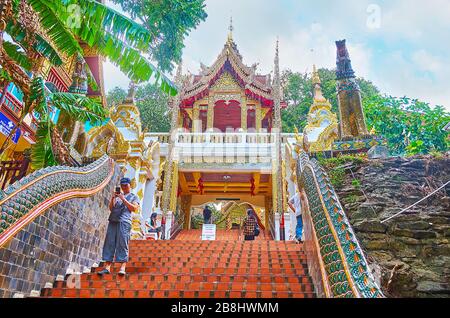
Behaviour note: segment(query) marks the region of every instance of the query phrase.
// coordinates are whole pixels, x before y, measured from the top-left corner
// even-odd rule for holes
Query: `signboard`
[[[8,136],[15,127],[14,123],[7,117],[2,113],[0,111],[0,131],[3,135]],[[20,137],[21,133],[20,129],[16,129],[14,136],[11,138],[12,142],[16,144],[18,141]]]
[[[202,231],[202,240],[211,241],[217,240],[216,239],[216,225],[214,224],[203,224]]]

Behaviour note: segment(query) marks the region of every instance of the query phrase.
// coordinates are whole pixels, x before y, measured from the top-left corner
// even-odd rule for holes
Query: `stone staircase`
[[[231,298],[315,298],[314,288],[307,269],[306,258],[301,245],[290,242],[262,241],[247,242],[241,241],[224,241],[174,240],[172,241],[130,241],[130,260],[125,278],[117,275],[120,265],[116,264],[112,268],[113,273],[102,277],[95,273],[102,268],[92,268],[91,273],[80,274],[77,288],[69,288],[67,280],[54,282],[53,288],[43,288],[40,297],[90,298]]]

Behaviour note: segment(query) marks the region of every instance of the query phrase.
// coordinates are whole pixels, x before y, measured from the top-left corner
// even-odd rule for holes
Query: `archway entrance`
[[[272,186],[272,175],[259,172],[236,172],[230,173],[206,171],[199,172],[189,171],[179,171],[179,183],[180,206],[184,219],[184,230],[194,231],[192,235],[196,237],[200,236],[203,223],[203,211],[206,205],[210,205],[212,212],[212,223],[216,225],[218,233],[222,234],[222,239],[226,238],[232,240],[237,239],[249,208],[253,209],[256,213],[262,239],[269,239],[269,215],[271,206]],[[187,239],[194,238],[185,234],[180,237]]]

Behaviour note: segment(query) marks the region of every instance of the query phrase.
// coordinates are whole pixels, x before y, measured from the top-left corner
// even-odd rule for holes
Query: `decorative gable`
[[[242,89],[241,87],[235,78],[228,72],[224,72],[221,76],[214,84],[211,88],[211,90],[216,91],[233,91]]]

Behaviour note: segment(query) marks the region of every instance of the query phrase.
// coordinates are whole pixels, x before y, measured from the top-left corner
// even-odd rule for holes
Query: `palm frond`
[[[59,16],[61,21],[74,21],[73,15],[77,13],[82,17],[81,23],[71,23],[69,27],[78,37],[92,47],[101,38],[107,33],[122,41],[127,45],[142,51],[148,50],[152,39],[151,34],[146,28],[111,8],[97,1],[91,0],[59,0],[53,1],[56,9],[55,11]],[[76,5],[79,11],[73,10],[66,10],[72,5]]]
[[[160,83],[158,83],[161,89],[166,93],[172,96],[176,95],[177,91],[175,85],[151,63],[136,50],[124,44],[108,34],[106,34],[104,39],[99,40],[97,47],[100,53],[105,56],[109,57],[110,61],[117,66],[124,74],[137,83],[146,82],[150,80],[154,76],[160,79]]]
[[[13,59],[18,65],[26,70],[30,70],[31,68],[31,62],[26,55],[22,50],[21,47],[8,41],[3,40],[3,47],[5,51],[11,59]]]
[[[91,98],[78,94],[69,93],[61,92],[49,94],[48,102],[60,110],[61,112],[66,113],[71,117],[78,121],[89,121],[95,124],[101,123],[106,118],[108,114],[107,110],[105,110],[100,102]]]
[[[39,15],[41,24],[46,33],[60,52],[71,56],[77,52],[82,53],[83,51],[77,40],[75,38],[73,34],[67,26],[67,21],[60,20],[60,16],[57,10],[61,10],[60,1],[38,0],[28,0],[28,2]],[[63,11],[68,11],[65,7]]]
[[[41,54],[50,61],[50,63],[56,66],[60,66],[64,63],[61,57],[55,48],[47,41],[41,36],[37,34],[35,36],[35,40],[36,40],[33,46],[35,50]]]
[[[174,85],[160,71],[141,55],[141,51],[148,50],[151,40],[150,34],[145,28],[117,12],[94,0],[28,0],[35,11],[39,14],[42,25],[58,50],[69,55],[82,51],[74,36],[85,42],[91,47],[97,48],[102,56],[108,57],[117,67],[131,79],[136,82],[146,82],[154,75],[160,76],[161,80],[159,84],[162,90],[172,96],[176,95],[177,91]],[[73,5],[77,6],[82,19],[79,23],[72,23],[77,17],[73,16],[74,12],[67,9]]]
[[[51,136],[52,124],[47,115],[43,117],[38,126],[36,133],[36,143],[32,146],[31,161],[31,165],[34,170],[38,170],[50,166],[54,166],[58,164],[54,156],[51,143]]]
[[[45,88],[44,81],[41,76],[36,76],[38,77],[33,78],[30,86],[30,93],[29,102],[24,110],[24,114],[26,114],[32,110],[36,111],[40,114],[47,114],[48,110],[46,100],[46,93]],[[30,105],[34,105],[33,109],[30,109]]]
[[[62,59],[56,49],[45,39],[39,34],[35,34],[35,42],[32,48],[45,57],[53,64],[57,66],[63,65]],[[29,48],[29,44],[25,40],[25,36],[26,34],[24,29],[20,27],[20,25],[11,20],[7,25],[6,31],[16,43],[18,43],[22,48],[27,49]]]
[[[11,82],[12,80],[12,79],[8,73],[2,68],[0,66],[0,82]]]

